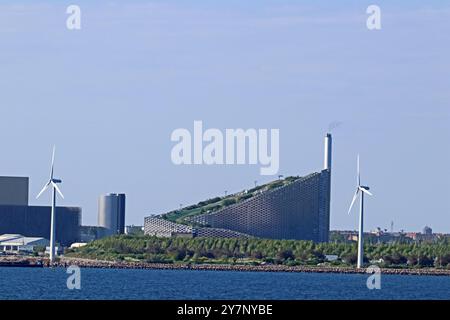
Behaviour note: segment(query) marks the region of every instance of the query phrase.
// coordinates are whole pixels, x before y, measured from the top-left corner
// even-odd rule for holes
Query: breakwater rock
[[[329,273],[352,274],[367,274],[366,269],[361,269],[345,267],[305,266],[295,266],[273,265],[268,264],[264,265],[212,264],[174,264],[156,263],[134,262],[121,262],[100,260],[96,260],[73,258],[63,258],[55,265],[65,267],[69,265],[76,265],[80,267],[95,268],[142,269],[177,270],[193,270],[216,271],[231,271],[254,272],[287,272],[310,273]],[[430,269],[397,269],[385,268],[381,270],[382,274],[403,275],[421,275],[444,276],[450,276],[450,270],[429,268]]]
[[[367,274],[366,269],[360,269],[348,267],[312,266],[296,266],[274,265],[269,264],[263,265],[216,264],[178,264],[156,263],[114,261],[100,260],[66,257],[61,257],[51,265],[48,258],[36,257],[11,257],[0,257],[0,267],[58,267],[67,268],[68,266],[75,265],[81,268],[123,269],[143,269],[166,270],[189,270],[212,271],[230,271],[253,272],[285,272],[308,273],[325,273],[348,274]],[[380,270],[382,274],[399,275],[417,275],[440,276],[450,276],[450,269],[444,269],[427,268],[417,269],[402,269],[384,268]]]

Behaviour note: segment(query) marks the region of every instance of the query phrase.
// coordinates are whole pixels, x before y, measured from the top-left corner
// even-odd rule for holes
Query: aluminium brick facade
[[[313,173],[287,185],[260,194],[241,202],[213,212],[192,217],[188,220],[194,223],[215,228],[228,229],[260,238],[309,240],[317,242],[328,242],[330,207],[330,170],[324,170],[319,173]]]
[[[157,217],[146,217],[144,224],[144,234],[162,237],[170,237],[182,234],[191,234],[195,237],[247,238],[252,237],[275,239],[284,239],[307,240],[318,242],[327,242],[329,235],[330,205],[330,170],[326,169],[300,178],[293,182],[275,189],[263,192],[243,201],[213,212],[187,218],[185,222],[195,225],[196,227],[176,223]]]

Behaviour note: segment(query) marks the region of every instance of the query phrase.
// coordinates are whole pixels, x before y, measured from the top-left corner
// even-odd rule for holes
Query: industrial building
[[[32,253],[36,247],[42,247],[46,248],[49,244],[49,240],[45,239],[41,237],[25,237],[19,234],[4,234],[0,236],[0,252],[14,254],[18,254],[22,253],[25,254]]]
[[[10,177],[2,176],[0,179],[0,205],[11,205],[28,206],[29,178],[27,177]]]
[[[0,234],[20,234],[26,237],[41,237],[46,239],[50,238],[51,207],[47,206],[28,206],[28,197],[29,191],[28,187],[29,181],[29,177],[0,177]],[[81,208],[77,207],[56,207],[56,241],[64,246],[69,246],[73,243],[78,241],[79,237],[79,229],[81,222]]]
[[[211,213],[205,213],[188,219],[192,222],[201,225],[205,225],[215,228],[227,229],[262,238],[308,240],[319,242],[328,242],[327,220],[326,201],[322,189],[329,177],[326,171],[322,173],[313,173],[290,184],[261,194],[242,202]]]
[[[126,199],[125,194],[110,193],[105,195],[100,195],[98,203],[98,226],[106,229],[106,235],[125,234],[125,201]]]
[[[130,226],[125,226],[125,234],[130,235],[143,235],[144,233],[144,227],[142,226],[128,225]]]
[[[82,243],[86,243],[99,239],[103,238],[109,235],[109,230],[105,228],[97,226],[80,226],[80,232],[79,241]]]
[[[316,242],[329,242],[331,182],[332,147],[332,136],[328,133],[325,138],[324,169],[306,176],[295,178],[291,182],[282,184],[278,187],[266,189],[252,194],[248,198],[233,204],[221,207],[217,210],[210,210],[187,216],[183,221],[186,225],[168,221],[165,215],[145,218],[145,234],[168,237],[177,235],[181,233],[190,233],[194,236],[215,237],[254,237],[276,239],[310,240]]]

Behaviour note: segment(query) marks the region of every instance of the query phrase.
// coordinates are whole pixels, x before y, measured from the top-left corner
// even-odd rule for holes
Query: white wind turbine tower
[[[54,178],[54,169],[55,149],[55,145],[53,148],[51,167],[50,178],[43,188],[37,196],[36,199],[40,197],[51,185],[52,189],[52,196],[51,219],[51,223],[50,246],[50,262],[54,262],[55,256],[55,230],[56,226],[55,224],[56,202],[56,191],[63,199],[64,197],[59,188],[57,184],[62,182],[62,180]]]
[[[364,216],[364,194],[367,194],[371,196],[373,195],[368,191],[371,189],[367,186],[361,186],[360,167],[360,158],[358,154],[357,163],[357,188],[352,201],[348,213],[349,215],[355,202],[359,194],[360,196],[360,209],[359,224],[358,247],[358,255],[357,268],[360,269],[363,264],[363,259],[364,255],[363,250],[363,236],[364,228],[363,230]]]

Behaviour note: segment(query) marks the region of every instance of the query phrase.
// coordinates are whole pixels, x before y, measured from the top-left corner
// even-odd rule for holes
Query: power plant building
[[[0,179],[0,205],[11,205],[28,206],[29,178],[27,177],[10,177],[2,176]]]
[[[332,136],[328,133],[325,139],[324,169],[296,179],[289,183],[253,195],[249,198],[213,211],[188,216],[184,222],[189,225],[196,226],[191,229],[194,236],[219,237],[223,234],[232,237],[254,237],[276,239],[308,240],[316,242],[329,242],[330,218],[331,176],[332,152]],[[186,231],[186,226],[180,224],[176,225],[166,223],[163,215],[159,217],[149,217],[145,219],[145,234],[167,236],[179,230]]]
[[[0,234],[20,234],[29,237],[41,237],[46,239],[50,239],[51,206],[28,206],[28,178],[16,177],[0,177]],[[56,207],[56,241],[63,246],[69,246],[73,243],[78,241],[79,237],[79,229],[81,222],[81,208],[77,207]]]
[[[124,234],[125,232],[125,194],[119,194],[112,193],[108,194],[99,196],[98,207],[98,225],[106,229],[107,235]]]
[[[193,224],[209,226],[215,228],[228,229],[256,237],[274,239],[284,239],[307,240],[318,242],[328,242],[328,222],[329,218],[327,188],[329,177],[328,170],[318,173],[314,173],[299,179],[285,186],[262,193],[247,200],[214,212],[195,216],[189,219]]]

